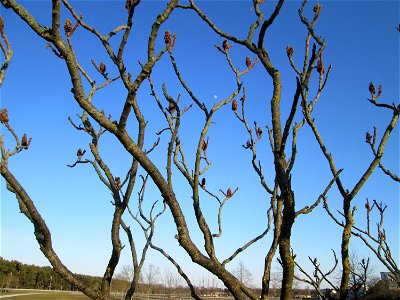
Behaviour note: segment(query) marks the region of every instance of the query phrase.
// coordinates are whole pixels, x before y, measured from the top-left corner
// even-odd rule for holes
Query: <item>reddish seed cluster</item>
[[[164,36],[164,40],[166,45],[170,45],[171,43],[171,35],[169,31],[166,31]]]
[[[120,177],[115,177],[115,183],[118,190],[121,188],[121,182]]]
[[[72,34],[73,27],[72,29],[72,23],[70,19],[68,19],[65,21],[64,28],[65,33],[68,37],[69,36]]]
[[[23,148],[28,149],[31,142],[32,138],[29,139],[29,141],[26,134],[24,134],[21,141],[21,145]]]
[[[234,99],[232,103],[232,109],[233,111],[237,111],[238,105],[238,103],[236,99]]]
[[[227,40],[224,40],[222,44],[223,50],[226,51],[230,48]]]
[[[250,67],[252,63],[250,57],[246,57],[246,64],[247,68],[251,68]]]
[[[106,71],[106,67],[104,63],[102,62],[101,61],[99,68],[101,74],[104,75]]]
[[[203,140],[202,149],[205,153],[207,149],[208,147],[208,142],[204,141]]]
[[[261,137],[261,136],[263,132],[262,128],[260,127],[258,127],[256,132],[257,136],[257,137]]]
[[[287,46],[286,50],[287,54],[287,55],[290,59],[292,57],[294,52],[294,48],[290,46]]]
[[[374,95],[376,92],[376,90],[374,85],[371,81],[369,85],[369,90],[372,95]]]
[[[170,114],[173,114],[176,110],[176,106],[174,102],[171,101],[170,100],[169,105],[167,109]]]
[[[6,108],[4,108],[0,110],[0,122],[3,123],[8,123],[9,121],[8,112]]]

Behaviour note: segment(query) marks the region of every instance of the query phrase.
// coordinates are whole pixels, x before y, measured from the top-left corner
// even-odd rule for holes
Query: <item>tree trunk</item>
[[[341,255],[342,257],[342,275],[340,289],[340,300],[346,300],[348,293],[348,288],[350,277],[351,267],[349,253],[349,247],[351,235],[351,231],[353,224],[353,216],[350,207],[351,203],[349,199],[344,199],[344,208],[345,224],[342,235]]]
[[[272,260],[277,250],[280,233],[280,229],[282,218],[282,205],[281,201],[277,201],[276,207],[276,211],[274,214],[274,235],[272,243],[267,255],[265,258],[265,262],[264,273],[262,279],[262,283],[261,300],[267,300],[269,296],[270,283],[271,275],[271,268]]]
[[[281,230],[278,243],[279,243],[279,250],[283,271],[281,294],[280,299],[292,299],[292,289],[294,277],[294,260],[291,251],[291,232],[295,219],[295,203],[294,194],[291,188],[291,177],[286,172],[286,162],[284,157],[277,159],[276,166],[277,179],[281,193],[281,198],[284,204],[282,219]]]

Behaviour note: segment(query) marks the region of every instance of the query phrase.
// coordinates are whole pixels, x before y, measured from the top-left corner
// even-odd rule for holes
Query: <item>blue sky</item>
[[[10,168],[28,191],[53,233],[54,247],[63,261],[73,272],[97,275],[102,275],[110,252],[111,195],[87,164],[70,170],[66,165],[74,162],[77,148],[88,149],[90,139],[84,134],[73,129],[67,119],[81,112],[70,92],[71,86],[65,65],[10,11],[1,8],[1,14],[5,20],[7,33],[14,50],[14,56],[1,92],[1,107],[8,107],[11,125],[21,135],[26,132],[33,140],[30,149],[10,159]],[[337,168],[343,168],[342,178],[346,188],[352,188],[372,159],[371,151],[365,141],[365,132],[376,126],[380,135],[390,119],[390,112],[376,109],[367,101],[369,81],[383,85],[382,100],[390,103],[399,101],[399,34],[395,28],[399,21],[399,3],[395,1],[322,1],[322,12],[316,27],[318,33],[327,39],[327,47],[324,53],[325,65],[332,64],[330,79],[313,113],[328,150],[334,155]],[[250,162],[250,152],[242,148],[247,139],[245,128],[235,118],[229,106],[218,113],[211,129],[208,155],[214,166],[207,172],[207,187],[217,193],[221,189],[240,187],[238,192],[224,208],[224,235],[215,243],[221,260],[265,228],[269,197],[260,187]],[[174,54],[183,76],[198,98],[210,107],[216,101],[228,96],[235,89],[235,81],[224,58],[213,46],[222,42],[193,12],[176,10],[159,32],[167,30],[178,35]],[[283,82],[282,115],[288,114],[295,87],[295,75],[288,62],[285,49],[288,44],[295,48],[294,60],[299,66],[302,61],[306,31],[297,16],[300,1],[290,1],[285,4],[280,15],[267,34],[265,45],[275,66],[280,70]],[[1,180],[1,257],[41,265],[47,264],[33,236],[33,227],[19,211],[15,198],[6,189]],[[292,172],[297,209],[312,204],[331,179],[328,165],[306,125],[299,133],[297,164]],[[293,246],[300,260],[306,267],[309,255],[330,266],[332,248],[339,253],[341,232],[320,206],[312,214],[299,217],[294,225]],[[377,170],[354,201],[359,208],[356,217],[361,227],[365,224],[365,198],[376,199],[388,204],[385,221],[392,252],[399,262],[399,186]],[[220,28],[233,35],[244,37],[255,15],[247,1],[198,1],[199,5]],[[138,60],[145,61],[147,40],[152,21],[166,2],[145,0],[137,10],[134,29],[125,54],[125,62],[132,75],[139,71]],[[259,63],[250,73],[242,78],[247,90],[247,117],[263,126],[270,125],[270,111],[268,105],[272,89],[271,80]],[[122,1],[105,1],[97,4],[72,1],[78,12],[83,12],[85,21],[104,34],[124,22],[126,12]],[[102,78],[93,70],[90,60],[105,61],[110,77],[116,74],[99,42],[79,27],[71,39],[80,63],[100,83]],[[175,230],[169,213],[161,218],[154,240],[175,255],[197,284],[206,273],[192,264],[174,240]],[[155,132],[165,127],[165,121],[149,94],[148,84],[144,83],[140,91],[139,103],[148,122],[145,148],[150,148],[156,139]],[[188,161],[193,165],[194,152],[204,117],[198,109],[193,108],[183,117],[181,136]],[[124,177],[130,158],[111,136],[103,135],[100,151],[116,176]],[[156,66],[152,75],[159,95],[164,81],[171,96],[182,92],[182,103],[189,105],[191,101],[178,84],[166,55]],[[255,285],[259,285],[265,253],[271,243],[268,236],[237,259],[243,261],[253,274]],[[125,98],[121,85],[117,83],[95,95],[96,106],[115,116],[120,112]],[[188,186],[176,171],[174,177],[178,199],[187,215],[193,237],[201,246],[202,240],[194,221]],[[383,161],[387,167],[399,174],[399,131],[397,127],[388,144]],[[50,4],[46,2],[29,1],[24,3],[41,25],[49,24]],[[260,142],[258,152],[270,184],[273,180],[272,163],[268,140],[264,137]],[[217,231],[216,217],[218,210],[215,200],[202,194],[202,207],[213,231]],[[165,174],[165,144],[168,138],[164,135],[160,145],[151,155]],[[236,65],[244,69],[245,49],[236,45],[230,51]],[[339,193],[333,188],[328,196],[332,209],[341,208]],[[169,265],[158,253],[149,253],[149,262],[162,267]],[[146,198],[148,204],[161,199],[159,192],[150,186]],[[361,255],[370,255],[354,237],[351,247]],[[120,265],[129,264],[129,253],[125,247]],[[261,6],[266,13],[271,10],[273,3],[268,1]],[[12,148],[12,141],[2,127],[8,147]],[[306,9],[311,19],[313,2]],[[134,192],[131,205],[135,210],[136,196]],[[139,246],[143,241],[141,233],[137,231]],[[160,50],[163,41],[162,34],[157,44]],[[134,222],[126,215],[125,220],[134,226]],[[136,130],[132,122],[129,127],[133,134]],[[64,10],[62,20],[70,17]],[[376,261],[377,270],[383,269]]]

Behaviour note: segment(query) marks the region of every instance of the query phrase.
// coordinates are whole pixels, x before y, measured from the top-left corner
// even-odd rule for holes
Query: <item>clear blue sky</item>
[[[26,132],[33,139],[30,149],[10,159],[9,167],[25,187],[52,231],[55,248],[63,262],[74,272],[96,275],[102,274],[110,254],[110,224],[113,212],[110,193],[99,181],[93,170],[86,164],[70,170],[66,165],[74,162],[77,148],[88,149],[89,137],[73,129],[67,119],[81,112],[70,92],[71,86],[64,63],[45,48],[45,42],[38,38],[11,11],[1,8],[6,30],[14,50],[14,56],[1,92],[1,107],[8,107],[11,125],[21,135]],[[327,41],[324,62],[333,66],[328,84],[314,112],[317,124],[328,148],[334,156],[338,168],[343,168],[342,178],[346,188],[352,188],[372,159],[371,151],[365,141],[365,132],[375,127],[382,133],[390,117],[390,112],[376,109],[367,101],[369,81],[383,85],[382,100],[390,103],[399,101],[399,33],[395,28],[399,22],[399,3],[395,1],[323,1],[321,14],[316,29]],[[215,118],[216,124],[211,127],[208,154],[214,166],[207,172],[207,187],[217,193],[221,189],[240,187],[239,191],[227,204],[224,211],[224,234],[216,243],[218,256],[223,260],[250,238],[261,233],[266,225],[266,211],[270,198],[260,187],[250,163],[250,153],[241,147],[247,141],[246,131],[227,106]],[[182,74],[197,96],[210,107],[216,101],[228,96],[236,86],[225,60],[213,45],[222,42],[193,12],[176,10],[159,32],[167,30],[178,35],[174,53]],[[285,48],[291,44],[295,49],[294,60],[299,66],[302,61],[306,32],[297,15],[300,1],[290,1],[285,4],[280,15],[267,34],[265,45],[275,66],[281,71],[283,82],[282,108],[283,118],[287,115],[294,92],[295,76],[287,60]],[[1,180],[1,257],[43,266],[47,263],[34,238],[32,225],[19,211],[15,198],[6,189]],[[332,264],[330,248],[340,252],[341,231],[319,206],[312,214],[298,217],[293,231],[293,247],[303,265],[307,267],[307,256],[317,257],[327,268]],[[308,128],[304,127],[299,134],[297,163],[292,174],[297,210],[314,202],[331,178],[328,165]],[[365,198],[376,199],[388,204],[385,221],[393,254],[399,262],[399,186],[377,170],[354,201],[358,208],[356,219],[362,228],[365,224]],[[255,17],[249,1],[197,1],[199,5],[221,29],[243,38]],[[138,60],[145,61],[147,40],[152,21],[166,2],[145,0],[137,9],[133,33],[125,54],[125,62],[131,73],[135,75],[139,71]],[[271,80],[259,63],[252,72],[242,78],[247,90],[248,119],[264,126],[271,123],[268,105],[271,93]],[[99,3],[73,1],[76,10],[83,13],[86,22],[97,27],[100,32],[106,33],[125,21],[124,1],[106,1]],[[111,77],[116,73],[99,42],[79,27],[72,39],[80,64],[99,82],[103,82],[91,65],[90,60],[105,61]],[[193,265],[174,239],[175,229],[169,213],[161,218],[154,241],[176,256],[197,284],[206,273]],[[139,102],[148,121],[146,148],[150,148],[156,139],[155,132],[167,126],[149,93],[148,83],[143,83]],[[100,151],[116,176],[124,177],[130,163],[129,158],[111,136],[104,135],[100,145]],[[181,134],[187,158],[192,165],[196,143],[203,120],[199,109],[193,108],[184,116]],[[165,82],[171,96],[182,92],[182,102],[189,105],[190,99],[179,86],[166,56],[153,70],[153,80],[161,96],[161,84]],[[255,285],[259,285],[265,253],[271,243],[268,237],[237,258],[243,261],[253,274]],[[116,117],[120,111],[125,97],[120,84],[115,84],[97,94],[95,99],[97,106]],[[188,187],[181,176],[175,171],[176,192],[183,209],[187,213],[192,235],[201,246],[202,239],[195,224]],[[397,126],[387,147],[383,163],[399,174],[399,130]],[[49,25],[51,3],[27,0],[26,6],[42,25]],[[270,184],[272,184],[273,166],[268,141],[265,136],[260,142],[258,151]],[[202,194],[202,207],[213,231],[217,231],[216,217],[218,210],[215,200]],[[150,155],[164,173],[166,134],[159,148]],[[244,60],[248,53],[239,46],[233,46],[231,53],[236,65],[245,68]],[[332,210],[341,207],[339,195],[334,187],[328,195]],[[163,268],[169,264],[159,254],[150,252],[148,261]],[[148,204],[161,199],[159,192],[152,187],[145,198]],[[370,255],[354,237],[352,247],[362,256]],[[129,264],[129,251],[124,248],[120,265]],[[271,11],[274,2],[266,1],[262,7],[264,11]],[[310,19],[314,1],[306,8]],[[12,148],[12,141],[6,133],[7,147]],[[130,204],[135,211],[136,191]],[[138,245],[142,244],[141,232],[137,231]],[[134,222],[126,215],[125,219],[134,228]],[[160,34],[158,48],[165,42]],[[64,10],[62,20],[70,17]],[[377,270],[383,270],[376,259]],[[132,133],[137,129],[130,123]]]

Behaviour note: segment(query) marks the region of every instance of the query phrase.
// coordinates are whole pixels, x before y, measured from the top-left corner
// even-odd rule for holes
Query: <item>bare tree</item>
[[[232,273],[243,283],[248,286],[251,286],[253,281],[253,277],[251,273],[246,267],[243,261],[239,261],[235,268],[233,269]]]
[[[400,286],[400,272],[399,267],[395,259],[393,258],[390,246],[387,241],[386,230],[384,227],[384,215],[387,205],[385,205],[381,202],[379,203],[374,199],[372,205],[367,198],[365,205],[367,229],[363,229],[353,224],[352,229],[352,235],[359,238],[375,255],[378,260],[393,274],[393,278]],[[371,229],[371,213],[374,211],[378,211],[379,221],[376,225],[376,230]],[[343,225],[330,210],[326,202],[325,203],[325,208],[333,220],[342,227]]]
[[[300,277],[299,275],[295,275],[295,278],[300,281],[308,284],[314,287],[314,288],[318,294],[318,299],[329,299],[325,293],[321,289],[321,284],[324,282],[330,286],[335,291],[339,290],[337,286],[333,283],[330,277],[333,273],[338,265],[338,260],[335,251],[332,250],[335,262],[332,268],[325,272],[321,270],[320,264],[316,258],[312,259],[310,256],[308,257],[313,266],[313,271],[312,276],[296,262],[295,263],[299,270],[305,277]]]
[[[51,25],[43,26],[21,5],[13,0],[0,0],[4,7],[12,10],[41,38],[48,42],[48,47],[67,67],[72,86],[71,91],[82,112],[78,117],[79,123],[71,118],[70,122],[75,129],[85,132],[91,139],[89,146],[92,159],[84,159],[85,150],[78,149],[76,162],[68,166],[73,168],[83,163],[92,165],[101,182],[111,191],[114,209],[111,227],[112,253],[102,279],[100,290],[86,286],[61,262],[52,246],[50,230],[36,208],[33,201],[9,169],[7,163],[9,157],[29,147],[30,139],[25,135],[20,139],[8,124],[8,117],[1,120],[15,138],[16,148],[8,153],[1,139],[2,158],[0,169],[9,189],[16,195],[21,210],[34,225],[36,238],[42,251],[59,274],[93,299],[109,299],[110,284],[123,247],[120,238],[121,227],[127,235],[131,248],[134,271],[134,278],[126,299],[131,297],[143,266],[146,251],[150,247],[160,252],[174,265],[191,288],[190,281],[175,259],[152,242],[156,219],[168,208],[176,227],[176,239],[192,261],[218,277],[236,299],[259,299],[260,295],[226,268],[238,255],[273,231],[273,238],[264,260],[261,299],[268,299],[271,276],[271,263],[278,249],[282,266],[281,299],[291,299],[294,280],[295,260],[291,245],[292,228],[297,218],[310,213],[326,198],[329,191],[335,183],[343,199],[345,220],[342,245],[342,258],[343,272],[341,288],[341,299],[347,296],[350,275],[348,249],[353,222],[352,201],[380,161],[386,143],[399,117],[399,107],[377,103],[381,91],[372,93],[371,101],[375,106],[392,110],[393,116],[377,148],[375,157],[364,174],[351,191],[345,189],[331,154],[327,149],[319,132],[312,112],[328,80],[331,68],[326,69],[322,58],[326,44],[324,39],[316,34],[315,25],[320,15],[321,4],[314,5],[311,22],[305,17],[307,0],[300,5],[299,18],[307,30],[301,68],[294,62],[294,46],[286,49],[290,65],[295,74],[296,84],[288,116],[283,120],[281,109],[282,91],[281,74],[271,59],[265,44],[266,33],[281,11],[284,0],[279,0],[267,17],[260,8],[264,1],[253,0],[252,10],[256,19],[251,25],[244,38],[233,36],[219,28],[192,0],[187,4],[181,4],[176,0],[171,0],[153,21],[149,35],[146,60],[139,60],[139,70],[128,71],[126,48],[132,29],[134,16],[141,0],[127,0],[125,4],[127,21],[105,34],[91,24],[66,0],[52,0]],[[263,230],[221,260],[214,245],[223,234],[223,208],[235,197],[239,187],[230,186],[209,187],[206,177],[212,166],[212,158],[207,151],[212,143],[210,129],[218,115],[228,104],[247,133],[248,139],[242,147],[250,153],[251,163],[270,202]],[[194,11],[223,41],[214,46],[226,62],[233,78],[233,87],[228,95],[210,106],[198,97],[185,80],[174,51],[178,36],[168,31],[164,33],[162,46],[157,42],[161,27],[176,9]],[[317,199],[300,209],[295,204],[295,193],[292,187],[293,169],[296,161],[298,132],[307,122],[329,164],[331,178]],[[249,121],[246,111],[246,88],[241,78],[251,71],[259,63],[272,81],[272,92],[269,103],[271,124],[265,129],[261,122]],[[91,61],[94,68],[92,73],[83,68],[74,45],[74,34],[79,29],[99,40],[109,63]],[[130,156],[129,168],[124,175],[114,174],[100,154],[99,142],[105,133],[112,135]],[[143,113],[138,91],[148,82],[152,97],[166,123],[157,133],[160,139],[152,140],[146,132],[148,121]],[[112,116],[99,109],[94,100],[97,91],[112,86],[116,80],[120,82],[125,92],[120,114]],[[170,62],[174,73],[190,103],[183,101],[180,93],[172,96],[168,83],[161,84],[162,94],[153,80],[154,68],[164,56]],[[195,243],[189,231],[188,216],[182,209],[178,191],[182,186],[175,183],[174,173],[180,174],[187,183],[195,219],[204,241],[200,245]],[[192,135],[196,136],[194,156],[185,146],[181,126],[186,114],[193,106],[201,115],[201,124]],[[160,213],[154,215],[155,201],[148,217],[143,213],[144,189],[149,178],[162,195],[163,205]],[[133,235],[122,217],[127,210],[140,227],[147,238],[140,260],[137,256]],[[272,180],[268,183],[257,149],[258,143],[268,138],[273,159]],[[217,218],[218,229],[213,231],[202,207],[203,197],[211,197],[218,205]],[[145,173],[139,193],[138,215],[131,213],[129,204],[140,170]],[[159,140],[166,137],[165,162],[160,163],[152,158],[151,153],[159,144]],[[246,66],[242,72],[232,54],[237,46],[243,46],[250,54],[243,60]],[[156,271],[148,269],[144,276],[146,284],[154,283]],[[312,98],[310,82],[314,74],[318,77],[316,95]],[[73,22],[62,14],[61,4],[65,8]],[[101,78],[101,85],[92,79],[94,73]],[[64,22],[64,35],[59,29]],[[198,298],[193,289],[192,296]]]
[[[153,290],[154,292],[155,285],[159,283],[160,281],[160,268],[152,264],[148,264],[142,271],[141,277],[143,281],[142,282],[146,285],[147,289],[147,293],[151,294]]]

